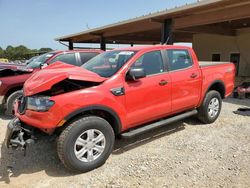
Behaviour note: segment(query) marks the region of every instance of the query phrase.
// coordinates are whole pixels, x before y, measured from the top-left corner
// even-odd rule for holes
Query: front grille
[[[20,114],[24,114],[26,109],[27,99],[28,98],[23,96],[19,98],[18,101],[18,111]]]

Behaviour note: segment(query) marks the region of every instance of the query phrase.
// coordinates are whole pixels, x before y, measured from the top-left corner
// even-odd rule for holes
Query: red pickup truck
[[[234,81],[235,69],[233,63],[205,62],[199,62],[193,50],[187,47],[160,45],[162,46],[134,47],[114,50],[105,52],[95,57],[80,67],[73,66],[57,62],[34,74],[24,84],[24,96],[17,101],[15,107],[16,118],[9,123],[6,135],[6,142],[8,147],[18,147],[25,148],[27,144],[31,142],[33,129],[37,129],[46,133],[59,135],[57,146],[58,156],[68,169],[85,172],[103,165],[111,153],[114,145],[115,135],[120,135],[126,137],[131,137],[181,119],[196,115],[203,123],[213,123],[219,116],[222,104],[222,99],[230,95],[234,88]]]
[[[72,50],[68,51],[55,51],[44,54],[36,58],[28,64],[26,66],[17,64],[3,64],[5,63],[0,64],[0,105],[4,108],[6,115],[11,115],[13,112],[13,103],[18,97],[22,95],[22,88],[25,81],[34,73],[40,70],[41,67],[45,64],[50,64],[56,61],[62,61],[69,64],[80,66],[90,59],[102,52],[101,50]]]

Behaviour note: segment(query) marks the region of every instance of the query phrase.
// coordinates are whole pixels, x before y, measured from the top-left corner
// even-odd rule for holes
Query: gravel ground
[[[250,107],[250,100],[246,100],[226,99],[223,104],[223,109],[219,118],[214,124],[208,125],[203,125],[193,118],[163,127],[133,139],[126,139],[116,140],[115,149],[105,165],[93,171],[83,174],[73,174],[69,172],[63,167],[58,158],[56,153],[54,141],[46,136],[42,136],[42,139],[28,149],[26,157],[24,157],[22,152],[18,151],[7,150],[2,144],[4,137],[6,126],[9,120],[3,116],[0,117],[0,141],[1,153],[0,158],[1,162],[0,171],[0,187],[94,187],[250,187],[250,117],[232,113],[240,107]]]

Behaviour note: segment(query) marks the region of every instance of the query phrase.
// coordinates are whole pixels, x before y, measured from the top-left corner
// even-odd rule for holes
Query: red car
[[[6,135],[6,142],[8,147],[18,147],[25,148],[32,138],[33,129],[37,129],[51,135],[59,134],[57,149],[59,157],[65,166],[69,169],[84,172],[94,169],[105,163],[112,151],[116,134],[131,137],[144,132],[187,117],[197,115],[200,120],[205,123],[213,123],[219,116],[222,104],[222,99],[230,95],[234,87],[234,81],[235,69],[233,63],[215,62],[199,62],[193,50],[187,47],[160,45],[162,46],[133,47],[105,52],[95,57],[80,67],[73,66],[58,62],[51,65],[33,75],[24,84],[24,96],[18,100],[15,106],[15,112],[16,118],[9,123]]]
[[[40,70],[41,67],[46,66],[46,64],[50,64],[59,61],[78,66],[80,66],[90,59],[103,52],[100,50],[72,50],[70,51],[55,51],[44,54],[36,58],[27,65],[5,64],[4,63],[0,64],[0,106],[3,106],[6,111],[6,114],[11,115],[13,112],[13,104],[16,99],[22,94],[22,90],[24,82],[34,73]]]

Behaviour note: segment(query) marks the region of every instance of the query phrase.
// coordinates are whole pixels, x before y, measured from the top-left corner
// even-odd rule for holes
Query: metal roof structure
[[[101,43],[101,45],[105,45],[107,43],[132,44],[157,44],[166,42],[170,36],[173,36],[172,42],[192,42],[192,38],[193,34],[204,33],[227,35],[231,36],[236,34],[237,29],[246,27],[250,27],[250,0],[204,0],[191,4],[187,4],[183,6],[165,10],[128,20],[85,31],[56,38],[57,41],[67,41],[71,43]]]

